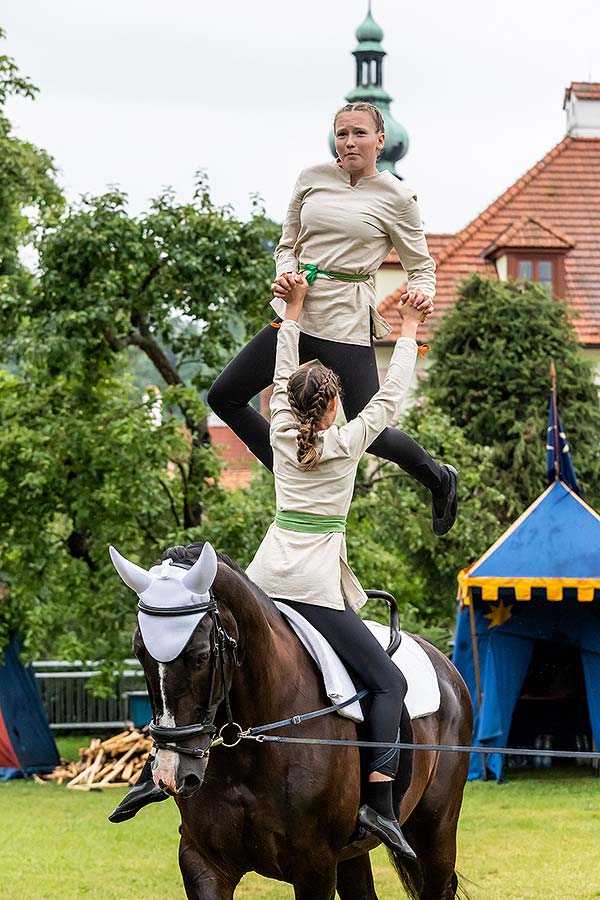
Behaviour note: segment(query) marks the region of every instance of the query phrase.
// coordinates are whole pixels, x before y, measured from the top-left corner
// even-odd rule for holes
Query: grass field
[[[125,792],[119,789],[88,793],[70,791],[55,785],[16,781],[0,785],[0,900],[142,900],[183,900],[184,894],[177,864],[178,812],[171,801],[149,807],[134,820],[114,827],[105,818]],[[459,833],[459,870],[470,878],[469,890],[472,900],[591,900],[600,896],[600,780],[584,769],[569,769],[557,775],[546,773],[512,778],[506,785],[476,783],[468,784]],[[235,896],[241,900],[289,900],[294,896],[290,887],[249,874],[243,881]],[[380,849],[372,854],[380,900],[398,900],[404,896],[387,862],[386,854]],[[60,750],[68,756],[71,745],[63,741]],[[75,738],[72,747],[79,746],[82,738]]]

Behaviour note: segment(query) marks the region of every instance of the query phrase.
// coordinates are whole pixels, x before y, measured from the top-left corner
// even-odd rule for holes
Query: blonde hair
[[[334,132],[337,119],[342,113],[359,112],[365,112],[369,113],[373,121],[376,131],[380,133],[385,133],[385,126],[383,117],[379,109],[372,104],[364,101],[349,103],[345,105],[337,111],[334,117]]]
[[[322,450],[317,441],[318,429],[330,401],[340,393],[339,376],[316,360],[299,367],[288,380],[288,399],[293,413],[297,421],[297,458],[300,470],[309,470],[315,468],[320,459]]]

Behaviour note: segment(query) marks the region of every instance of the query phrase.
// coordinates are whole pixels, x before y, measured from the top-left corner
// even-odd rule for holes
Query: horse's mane
[[[265,612],[271,615],[275,614],[280,615],[271,598],[258,586],[250,579],[245,571],[238,563],[225,553],[217,552],[217,558],[244,580]],[[199,557],[205,542],[201,541],[185,545],[177,545],[166,549],[161,557],[161,561],[170,559],[177,564],[192,565]]]

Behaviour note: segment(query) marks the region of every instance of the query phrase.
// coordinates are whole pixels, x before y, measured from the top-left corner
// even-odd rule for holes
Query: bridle
[[[167,617],[207,613],[211,620],[211,627],[209,635],[211,667],[209,695],[202,722],[188,725],[168,727],[159,725],[153,720],[149,723],[149,732],[153,740],[154,749],[167,750],[200,759],[208,757],[211,748],[216,745],[235,746],[238,741],[228,744],[224,738],[224,730],[233,726],[239,734],[243,729],[233,720],[225,669],[225,663],[227,652],[231,655],[235,665],[239,665],[237,650],[237,641],[228,634],[222,623],[212,587],[209,591],[209,600],[183,607],[161,608],[149,606],[140,599],[138,603],[138,609],[148,615]],[[224,692],[227,721],[220,729],[218,737],[213,740],[207,748],[189,748],[180,745],[176,742],[205,735],[215,736],[217,730],[213,722],[216,709],[211,717],[217,674],[219,670]],[[176,563],[183,568],[191,568],[186,564]]]

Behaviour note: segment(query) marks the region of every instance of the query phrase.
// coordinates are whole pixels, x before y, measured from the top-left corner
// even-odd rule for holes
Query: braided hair
[[[288,380],[288,399],[293,413],[297,421],[297,457],[300,470],[312,470],[318,464],[322,451],[317,442],[318,428],[323,419],[329,403],[340,391],[339,377],[329,368],[314,360],[298,368]]]

